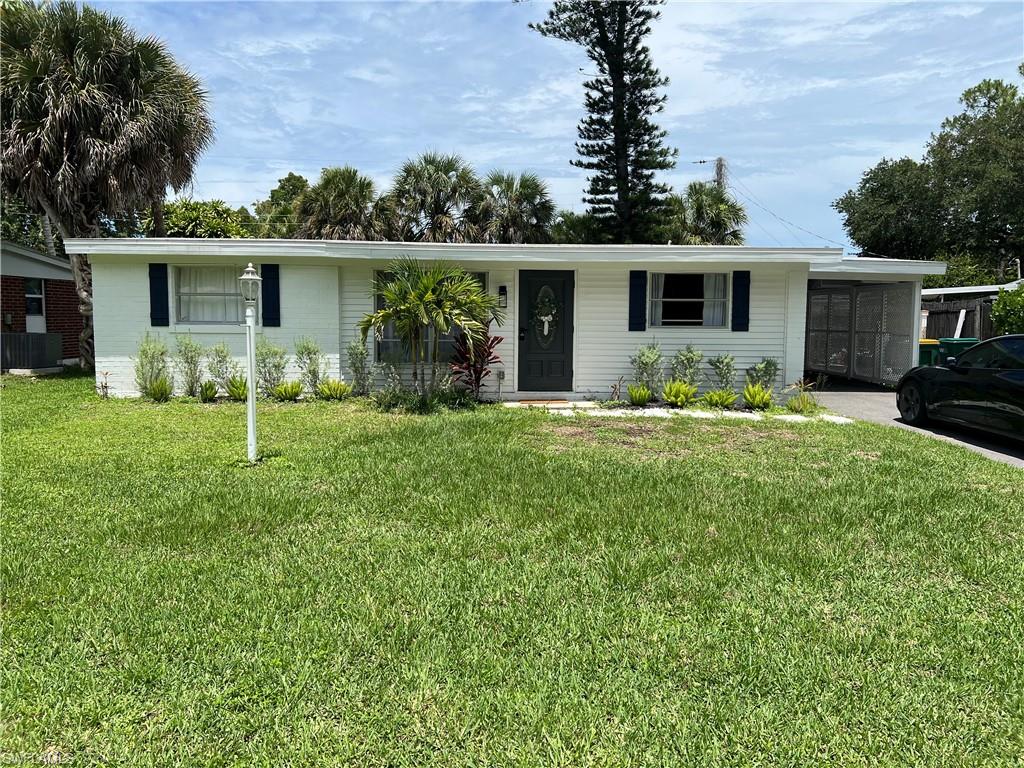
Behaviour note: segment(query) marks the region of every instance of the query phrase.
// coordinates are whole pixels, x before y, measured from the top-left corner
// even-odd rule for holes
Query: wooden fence
[[[934,339],[955,337],[961,311],[964,310],[964,321],[959,337],[985,339],[995,336],[991,321],[991,299],[981,298],[958,301],[922,301],[922,309],[928,311],[926,338]]]

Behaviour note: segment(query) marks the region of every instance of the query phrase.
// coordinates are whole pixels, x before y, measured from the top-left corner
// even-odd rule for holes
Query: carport
[[[808,282],[805,366],[808,372],[893,386],[909,368],[917,365],[920,322],[921,281],[924,275],[944,273],[946,264],[939,262],[895,260],[861,257],[845,259],[838,265],[810,272]]]

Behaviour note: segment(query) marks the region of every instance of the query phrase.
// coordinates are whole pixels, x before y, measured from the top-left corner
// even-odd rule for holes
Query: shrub
[[[703,360],[703,353],[691,345],[687,345],[685,349],[677,351],[671,363],[671,372],[672,380],[684,382],[692,385],[699,386],[702,377],[701,364]]]
[[[347,356],[349,369],[352,376],[352,383],[354,394],[363,395],[369,393],[370,381],[370,370],[367,362],[368,358],[368,351],[365,343],[357,338],[351,341],[347,348]]]
[[[229,348],[226,343],[221,342],[211,347],[207,352],[207,369],[211,378],[220,390],[228,393],[228,382],[233,378],[241,376],[241,366],[233,359]]]
[[[140,343],[137,357],[134,362],[135,378],[137,389],[143,396],[152,398],[151,391],[158,381],[165,379],[173,387],[173,379],[170,373],[168,363],[168,348],[162,339],[147,333]]]
[[[999,335],[1024,333],[1024,283],[1011,291],[1000,289],[998,296],[993,303],[991,309],[991,319],[993,328]]]
[[[743,391],[743,399],[747,406],[753,410],[767,410],[772,404],[773,398],[772,391],[760,383],[748,382]]]
[[[812,395],[808,392],[799,392],[790,398],[786,404],[786,408],[791,412],[799,414],[809,414],[814,412],[819,408]]]
[[[491,373],[490,366],[502,362],[495,349],[503,341],[503,337],[490,335],[489,322],[476,341],[471,343],[464,333],[459,333],[455,340],[454,358],[451,364],[452,378],[467,387],[475,400],[479,400],[484,381]]]
[[[694,384],[684,381],[678,380],[674,380],[666,383],[663,392],[663,399],[671,405],[678,407],[684,407],[692,403],[696,397],[698,387]]]
[[[476,403],[467,389],[450,388],[438,390],[431,395],[418,393],[409,389],[389,387],[374,393],[372,399],[375,406],[381,411],[402,411],[418,414],[428,414],[441,409],[455,410],[475,407]]]
[[[634,356],[630,358],[630,362],[633,367],[635,381],[647,387],[650,392],[659,391],[663,376],[663,357],[659,345],[653,343],[639,348]]]
[[[173,382],[166,376],[160,376],[151,382],[144,393],[146,397],[157,403],[163,403],[170,400],[173,392]]]
[[[206,403],[213,402],[216,398],[218,390],[217,384],[212,381],[208,380],[202,382],[199,389],[198,396],[201,402]]]
[[[174,364],[181,381],[182,389],[187,396],[198,397],[202,378],[202,369],[203,347],[189,335],[177,336]]]
[[[748,383],[759,385],[770,392],[774,387],[780,368],[778,360],[774,358],[765,357],[759,362],[746,369],[746,377]]]
[[[731,390],[727,389],[719,389],[706,392],[702,398],[702,402],[709,407],[719,409],[726,409],[730,408],[734,405],[738,398],[737,394]]]
[[[644,384],[630,384],[627,389],[630,403],[635,406],[644,406],[648,404],[652,398],[653,394],[650,388]]]
[[[301,382],[295,381],[290,382],[282,382],[274,386],[271,392],[271,396],[278,401],[287,401],[294,402],[298,400],[303,390],[303,386]]]
[[[248,390],[246,378],[241,376],[233,376],[227,380],[225,387],[225,391],[230,400],[237,401],[247,401]]]
[[[317,384],[316,395],[323,399],[336,400],[340,400],[345,398],[352,394],[353,386],[339,379],[326,378]]]
[[[265,397],[273,397],[274,389],[280,384],[284,383],[287,360],[286,349],[277,346],[265,338],[261,338],[257,341],[255,353],[257,391]]]
[[[818,405],[813,395],[813,390],[816,386],[815,382],[803,379],[800,379],[787,387],[786,391],[794,391],[797,393],[787,401],[786,406],[788,410],[794,413],[803,414],[812,413],[818,409]]]
[[[707,360],[709,365],[715,374],[719,389],[732,391],[735,387],[735,360],[733,356],[729,354],[724,354]]]
[[[327,374],[327,361],[319,346],[314,340],[305,337],[296,341],[295,348],[296,365],[299,369],[301,381],[306,390],[311,394],[316,394],[318,386]]]

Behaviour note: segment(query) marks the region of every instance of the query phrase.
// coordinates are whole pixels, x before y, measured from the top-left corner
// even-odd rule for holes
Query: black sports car
[[[992,338],[967,349],[955,358],[948,358],[945,365],[913,368],[902,377],[897,386],[897,405],[903,420],[911,424],[920,424],[932,418],[984,430],[1024,441],[1024,334]]]

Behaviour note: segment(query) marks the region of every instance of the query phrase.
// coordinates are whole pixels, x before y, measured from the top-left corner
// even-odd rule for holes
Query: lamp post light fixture
[[[247,455],[249,463],[255,463],[257,458],[256,437],[255,337],[256,333],[256,305],[260,290],[261,278],[251,262],[239,278],[241,294],[246,306],[245,313],[247,365]]]

